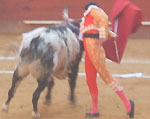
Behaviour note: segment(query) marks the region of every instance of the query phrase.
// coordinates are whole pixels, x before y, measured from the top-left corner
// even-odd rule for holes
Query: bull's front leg
[[[33,95],[32,101],[33,107],[32,117],[35,119],[39,119],[40,117],[40,113],[38,111],[38,107],[37,106],[40,95],[42,91],[43,91],[47,84],[48,83],[47,78],[42,79],[38,80],[38,86]]]

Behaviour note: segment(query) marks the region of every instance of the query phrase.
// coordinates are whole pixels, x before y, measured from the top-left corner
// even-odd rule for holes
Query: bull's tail
[[[20,46],[19,43],[13,41],[13,42],[8,43],[7,45],[8,49],[7,48],[6,56],[9,56],[10,53],[13,53],[15,56],[17,60],[19,57],[19,50]],[[20,38],[19,37],[19,39],[20,39]]]
[[[13,52],[16,56],[18,56],[19,50],[19,44],[15,43],[10,43],[9,52]]]

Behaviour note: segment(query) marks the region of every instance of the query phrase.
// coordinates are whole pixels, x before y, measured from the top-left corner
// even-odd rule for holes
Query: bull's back
[[[80,45],[76,35],[69,29],[65,32],[67,33],[60,39],[61,40],[64,42],[61,45],[60,51],[59,49],[58,52],[58,61],[56,66],[55,73],[54,73],[56,77],[61,78],[61,77],[65,77],[68,73],[70,69],[70,67],[72,64],[76,59],[76,58],[80,51]]]
[[[40,33],[38,29],[37,33],[36,30],[32,31],[32,39],[31,39],[31,35],[27,35],[30,39],[25,39],[27,40],[22,46],[21,50],[20,55],[22,62],[26,62],[26,63],[30,64],[30,69],[40,69],[39,72],[42,72],[42,70],[48,70],[52,72],[53,71],[56,76],[59,77],[64,77],[67,73],[71,64],[76,58],[80,50],[80,47],[79,42],[76,35],[72,31],[72,30],[67,27],[61,26],[60,27],[44,28],[40,29]],[[29,34],[31,34],[30,31]]]

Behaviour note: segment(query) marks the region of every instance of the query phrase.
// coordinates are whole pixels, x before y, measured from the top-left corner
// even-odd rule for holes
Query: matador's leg
[[[98,91],[96,79],[97,79],[97,72],[88,55],[86,46],[85,45],[84,43],[84,48],[86,53],[85,54],[85,65],[86,79],[88,80],[86,80],[89,90],[91,96],[92,104],[92,108],[90,113],[98,113]]]
[[[98,39],[94,39],[88,38],[85,40],[86,48],[87,46],[87,51],[91,60],[97,71],[98,72],[105,83],[112,88],[121,99],[123,102],[128,113],[131,111],[131,107],[130,102],[126,96],[124,92],[122,87],[120,85],[112,76],[112,75],[107,68],[106,63],[105,51],[104,50]]]

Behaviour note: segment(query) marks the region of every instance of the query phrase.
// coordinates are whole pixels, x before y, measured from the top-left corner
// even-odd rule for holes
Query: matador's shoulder
[[[90,12],[91,15],[95,18],[99,18],[103,17],[104,19],[108,19],[108,15],[100,8],[101,9],[96,8],[92,8]]]

